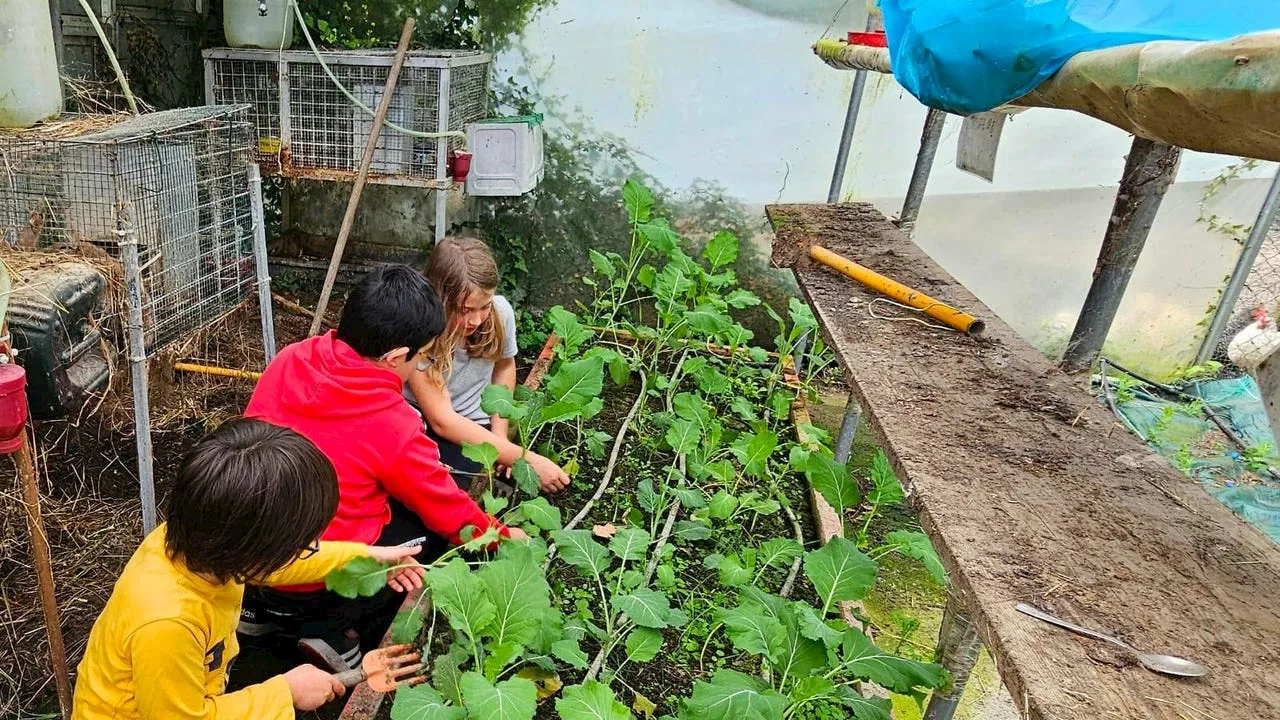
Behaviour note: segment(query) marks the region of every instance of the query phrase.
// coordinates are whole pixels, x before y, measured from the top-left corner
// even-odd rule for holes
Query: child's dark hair
[[[226,422],[203,439],[183,460],[167,504],[166,549],[171,558],[180,559],[191,571],[208,575],[222,582],[261,579],[291,563],[319,537],[336,512],[339,498],[335,468],[315,445],[297,432],[259,420],[240,418]]]
[[[444,333],[446,325],[446,316],[439,298],[422,274],[405,265],[392,265],[370,271],[351,292],[346,302],[337,330],[337,338],[349,345],[363,357],[375,359],[404,346],[413,354]]]

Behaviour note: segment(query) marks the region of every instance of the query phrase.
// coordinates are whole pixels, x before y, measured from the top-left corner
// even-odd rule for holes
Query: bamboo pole
[[[812,259],[837,271],[873,290],[893,300],[918,310],[958,331],[974,335],[981,334],[985,328],[984,322],[912,288],[908,287],[842,256],[818,246],[812,246],[808,253]]]
[[[172,367],[177,371],[256,381],[261,378],[262,373],[253,371],[241,370],[196,364],[194,363],[178,362]]]
[[[309,332],[309,336],[316,336],[319,332],[353,224],[355,215],[371,166],[382,127],[386,119],[402,66],[407,53],[415,22],[413,18],[406,18],[393,62],[389,70],[383,93],[375,115],[360,165],[343,219]]]

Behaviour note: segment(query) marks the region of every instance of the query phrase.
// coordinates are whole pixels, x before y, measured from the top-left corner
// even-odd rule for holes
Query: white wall
[[[544,93],[561,96],[597,129],[621,136],[639,153],[641,165],[666,185],[679,188],[700,178],[718,181],[731,195],[752,207],[775,201],[808,202],[825,200],[853,74],[830,69],[813,56],[809,47],[819,37],[862,28],[865,9],[855,0],[612,0],[560,0],[526,30],[520,48],[499,59],[499,68],[533,79]],[[954,169],[958,117],[949,119],[916,235],[917,242],[1029,340],[1052,352],[1083,300],[1130,139],[1122,130],[1065,111],[1031,110],[1015,116],[1005,131],[992,185]],[[1166,201],[1116,325],[1109,351],[1155,373],[1188,362],[1198,341],[1197,327],[1233,265],[1238,243],[1196,222],[1205,184],[1235,159],[1185,152],[1177,184]],[[889,77],[873,76],[862,107],[843,196],[875,201],[890,214],[896,212],[911,172],[925,109]],[[1212,213],[1250,224],[1266,185],[1255,180],[1233,184],[1207,201]],[[1246,176],[1259,179],[1274,170],[1266,165]]]

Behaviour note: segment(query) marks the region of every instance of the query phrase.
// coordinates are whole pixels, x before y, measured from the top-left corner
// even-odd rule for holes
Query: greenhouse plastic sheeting
[[[1246,377],[1193,383],[1180,389],[1185,393],[1199,399],[1219,416],[1225,419],[1246,444],[1255,449],[1256,457],[1246,458],[1235,448],[1206,441],[1216,426],[1191,404],[1173,403],[1143,391],[1141,386],[1132,387],[1133,399],[1118,404],[1117,408],[1126,421],[1159,452],[1200,483],[1204,489],[1243,519],[1259,528],[1276,542],[1280,544],[1280,482],[1261,469],[1262,464],[1280,468],[1280,459],[1274,448],[1274,440],[1254,379]],[[1252,461],[1256,473],[1245,473]],[[1112,393],[1116,393],[1116,383],[1112,377]]]
[[[899,82],[926,105],[962,115],[993,109],[1030,92],[1077,53],[1160,40],[1221,40],[1244,34],[1280,28],[1280,0],[1241,0],[1229,3],[1207,4],[1201,0],[880,0],[894,73]]]

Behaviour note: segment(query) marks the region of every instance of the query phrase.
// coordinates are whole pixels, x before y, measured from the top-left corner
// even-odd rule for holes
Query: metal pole
[[[904,202],[897,224],[902,231],[909,236],[913,235],[914,225],[917,220],[945,124],[947,112],[931,108],[927,112],[921,137],[920,145]]]
[[[1127,160],[1093,275],[1093,280],[1060,365],[1067,373],[1088,369],[1102,348],[1155,219],[1164,195],[1176,175],[1181,149],[1135,136]]]
[[[1265,241],[1275,221],[1277,212],[1280,208],[1280,171],[1277,171],[1255,221],[1217,306],[1209,328],[1197,353],[1195,363],[1202,364],[1211,357],[1234,310],[1244,285],[1256,261],[1262,245]]]
[[[843,465],[849,461],[861,415],[861,407],[854,395],[850,393],[847,402],[844,415],[837,435],[834,453],[836,462]]]
[[[434,240],[437,244],[446,236],[448,228],[447,207],[449,193],[447,180],[448,156],[450,149],[450,138],[442,137],[437,141],[436,156],[436,174],[434,236]],[[437,125],[437,131],[444,132],[449,128],[450,116],[451,70],[446,67],[440,71],[439,82],[439,101]]]
[[[276,344],[271,287],[265,232],[265,225],[260,168],[256,163],[250,163],[248,169],[250,192],[253,251],[256,270],[265,359],[269,364],[276,355]]]
[[[939,641],[934,660],[948,670],[953,682],[948,692],[934,692],[921,720],[951,720],[955,713],[981,649],[981,642],[966,611],[954,595],[949,593],[939,634]]]
[[[131,203],[125,203],[118,217],[118,234],[128,302],[128,322],[129,360],[131,364],[136,443],[144,536],[155,528],[157,521],[153,471],[153,459],[149,407],[147,354],[143,323],[142,285],[134,209]]]
[[[856,122],[867,81],[867,71],[857,69],[847,111],[827,200],[829,204],[839,202]]]

